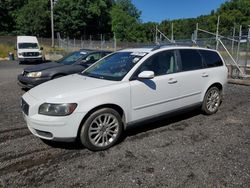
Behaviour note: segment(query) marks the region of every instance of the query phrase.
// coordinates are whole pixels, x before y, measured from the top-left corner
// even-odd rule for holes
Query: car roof
[[[146,47],[140,48],[133,48],[123,49],[119,51],[122,52],[133,52],[150,53],[156,51],[161,51],[165,49],[197,49],[202,50],[215,51],[217,51],[212,49],[200,47],[194,46],[181,46],[165,45],[157,45],[155,46]]]

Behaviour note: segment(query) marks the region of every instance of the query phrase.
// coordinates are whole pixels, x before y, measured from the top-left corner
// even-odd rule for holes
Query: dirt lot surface
[[[223,102],[219,111],[215,115],[209,116],[203,115],[197,110],[182,115],[143,124],[129,129],[126,133],[126,137],[117,145],[106,151],[100,152],[92,152],[76,144],[68,144],[60,143],[50,146],[34,136],[29,132],[23,119],[19,106],[20,97],[24,93],[16,83],[16,77],[26,65],[19,65],[15,62],[0,62],[0,187],[246,187],[250,187],[250,87],[233,85],[227,85]]]

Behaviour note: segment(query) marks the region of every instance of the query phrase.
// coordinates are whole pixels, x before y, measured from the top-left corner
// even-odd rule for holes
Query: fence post
[[[102,48],[103,50],[102,43],[103,38],[102,34],[100,34],[101,38],[101,47],[100,45],[102,51]]]
[[[246,70],[248,62],[249,48],[250,33],[250,27],[249,25],[248,31],[247,40],[246,53],[246,58],[244,70],[244,71],[246,75]]]
[[[114,51],[116,51],[117,46],[116,42],[116,38],[115,31],[113,35],[114,35]]]
[[[216,50],[218,50],[219,40],[218,42],[219,36],[219,28],[220,20],[220,16],[218,16],[217,24],[216,35]]]
[[[174,31],[173,21],[171,24],[171,43],[174,43],[174,32],[173,29]]]
[[[234,23],[233,34],[233,38],[232,43],[231,52],[233,55],[234,46],[235,32],[236,30],[235,25]]]
[[[236,61],[238,64],[239,59],[239,55],[240,45],[242,33],[242,25],[240,25],[239,36],[238,43],[237,52],[237,56]]]
[[[155,43],[157,46],[158,42],[158,29],[156,24],[155,31]]]

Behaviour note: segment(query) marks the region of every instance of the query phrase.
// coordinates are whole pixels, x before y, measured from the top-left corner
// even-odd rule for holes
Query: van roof
[[[17,43],[38,43],[37,37],[33,36],[17,36]]]

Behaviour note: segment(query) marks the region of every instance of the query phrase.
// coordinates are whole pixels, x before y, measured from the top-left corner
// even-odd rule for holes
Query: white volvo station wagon
[[[71,75],[50,81],[40,85],[30,90],[23,95],[21,105],[22,110],[29,129],[33,134],[43,139],[59,141],[69,141],[78,138],[84,146],[91,150],[104,150],[114,145],[121,136],[122,132],[129,125],[155,117],[183,109],[199,105],[204,113],[211,114],[217,112],[221,102],[224,85],[227,79],[227,68],[220,54],[216,51],[208,49],[195,47],[161,47],[128,49],[115,52],[109,55],[97,62],[80,74]]]

